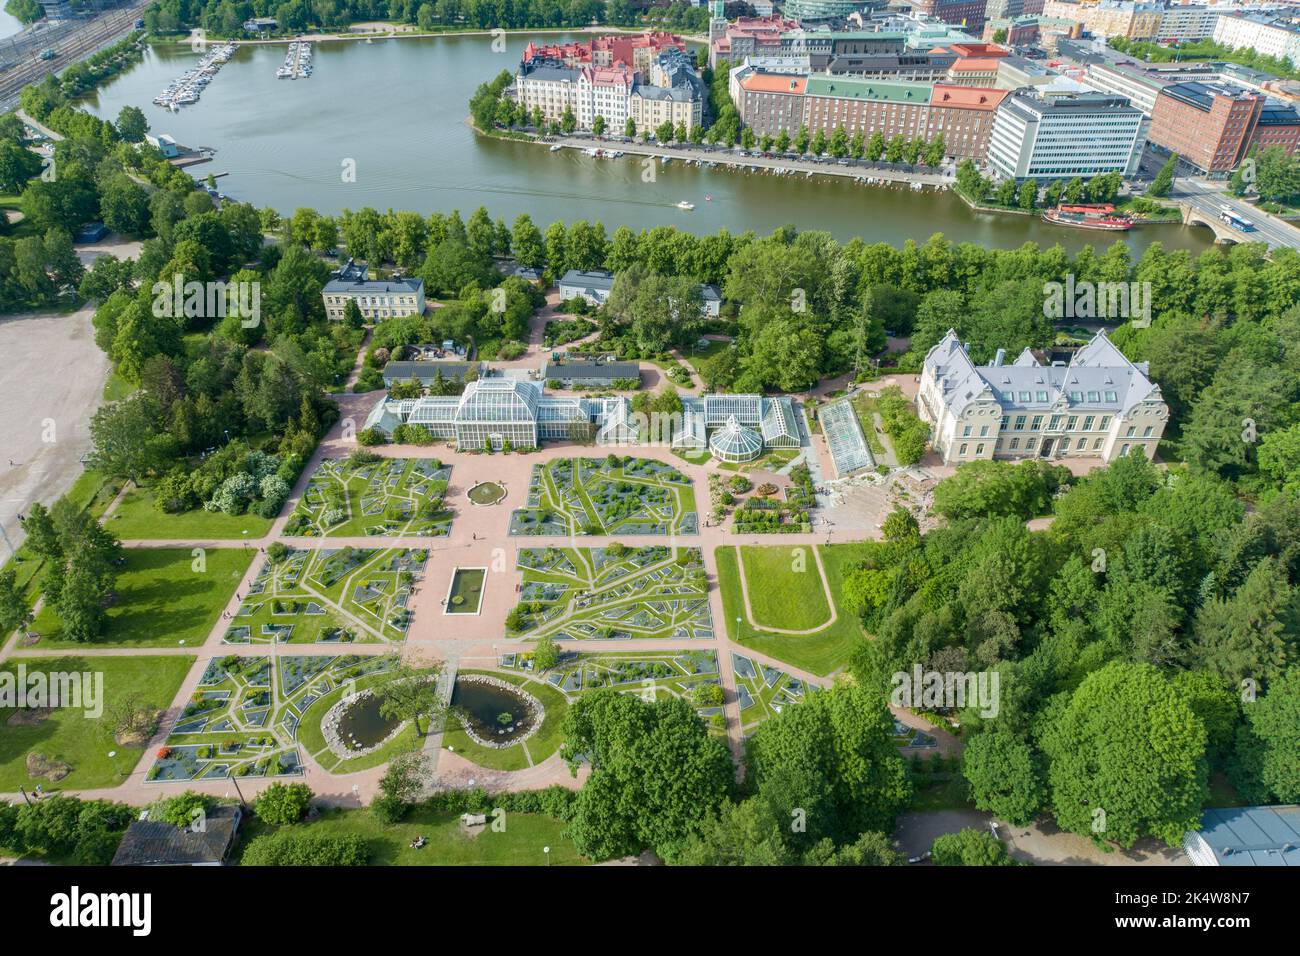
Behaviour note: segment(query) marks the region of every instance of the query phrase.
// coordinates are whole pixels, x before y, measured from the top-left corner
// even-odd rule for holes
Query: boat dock
[[[180,77],[172,82],[153,102],[174,112],[181,106],[197,103],[203,91],[220,70],[232,57],[238,46],[237,42],[232,41],[216,45],[199,60],[197,67],[186,72]]]
[[[309,41],[302,40],[290,41],[283,65],[276,72],[277,77],[283,79],[296,79],[310,77],[313,71],[312,60],[312,47]]]

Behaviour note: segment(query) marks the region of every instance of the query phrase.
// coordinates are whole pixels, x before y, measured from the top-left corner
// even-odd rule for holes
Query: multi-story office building
[[[986,15],[986,0],[912,0],[912,10],[921,15],[931,17],[946,23],[959,25],[977,34],[981,31]]]
[[[1128,177],[1136,172],[1146,137],[1146,120],[1141,111],[1132,106],[1126,98],[1089,93],[1048,96],[1022,89],[1005,98],[997,110],[989,145],[988,162],[1001,178],[1046,180],[1084,178],[1116,171]]]
[[[1178,154],[1183,161],[1208,175],[1225,175],[1235,169],[1244,155],[1266,99],[1263,95],[1224,83],[1192,81],[1167,85],[1157,96],[1150,123],[1149,140],[1159,147]]]
[[[1175,4],[1171,3],[1162,10],[1156,37],[1157,42],[1200,40],[1212,37],[1220,16],[1220,10],[1213,7],[1190,4]]]
[[[884,0],[786,0],[782,6],[785,15],[796,19],[802,23],[837,21],[845,20],[850,14],[861,12],[865,10],[883,8],[885,4]]]
[[[1293,64],[1300,64],[1300,28],[1293,23],[1257,13],[1223,13],[1217,18],[1212,35],[1215,42],[1231,48],[1247,47],[1261,54],[1287,60]]]
[[[987,0],[985,8],[985,19],[1014,19],[1024,16],[1042,13],[1045,0]]]
[[[932,426],[932,445],[947,464],[992,458],[1021,459],[1099,458],[1106,462],[1133,453],[1153,457],[1170,415],[1158,385],[1149,379],[1146,363],[1131,363],[1102,330],[1066,362],[1045,363],[1028,348],[1011,364],[1005,366],[1001,349],[991,365],[976,366],[954,330],[926,354],[917,400],[918,415]]]
[[[1279,146],[1286,150],[1288,154],[1294,154],[1300,146],[1300,114],[1294,104],[1268,99],[1265,103],[1249,139],[1247,149],[1263,149],[1273,146]]]
[[[1149,117],[1153,113],[1157,97],[1170,81],[1130,63],[1105,63],[1092,63],[1087,66],[1084,82],[1090,87],[1100,92],[1126,97],[1137,108]]]

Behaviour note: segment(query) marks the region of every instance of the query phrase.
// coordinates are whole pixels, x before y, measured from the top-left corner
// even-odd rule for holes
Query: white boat
[[[549,151],[553,153],[559,151],[563,149],[562,145],[557,143],[550,146]]]
[[[687,211],[693,210],[696,206],[692,203],[684,200],[675,204],[677,208]]]

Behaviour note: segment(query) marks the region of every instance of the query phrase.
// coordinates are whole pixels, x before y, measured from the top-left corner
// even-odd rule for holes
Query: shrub
[[[364,841],[356,835],[334,836],[318,835],[287,830],[257,837],[249,843],[242,856],[241,865],[250,866],[363,866],[368,862],[369,853]]]
[[[215,801],[209,796],[188,790],[175,796],[158,800],[150,808],[150,819],[161,820],[179,827],[188,827],[202,814],[212,807]]]
[[[313,794],[310,788],[304,783],[289,783],[275,782],[264,791],[254,800],[255,813],[266,823],[274,825],[286,825],[299,821],[306,812]]]
[[[944,834],[935,840],[932,847],[932,863],[941,866],[1002,866],[1013,865],[1008,856],[1006,845],[990,833],[968,827],[954,834]]]

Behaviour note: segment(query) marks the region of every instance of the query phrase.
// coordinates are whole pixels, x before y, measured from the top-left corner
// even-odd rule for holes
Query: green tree
[[[546,672],[555,667],[560,662],[561,654],[559,646],[551,635],[545,635],[537,641],[533,651],[534,659],[534,664],[538,672]]]
[[[733,767],[725,746],[709,732],[690,704],[679,697],[649,702],[610,690],[600,690],[579,699],[564,716],[565,758],[574,770],[582,757],[590,761],[592,773],[575,800],[569,832],[580,852],[596,860],[637,853],[648,846],[669,862],[674,860],[692,834],[699,831],[705,819],[719,808],[732,787]]]
[[[838,843],[849,842],[866,830],[892,832],[895,817],[912,794],[907,770],[891,740],[893,723],[883,699],[856,685],[838,684],[824,693],[818,694],[766,721],[750,739],[747,748],[747,785],[772,807],[777,818],[787,822],[782,835],[792,846],[805,849],[825,837]],[[789,832],[788,823],[797,815],[807,825],[804,832]]]
[[[413,722],[417,734],[423,735],[421,720],[429,721],[442,715],[444,704],[436,686],[437,668],[416,668],[410,665],[399,663],[385,671],[381,680],[371,687],[380,700],[380,713],[385,719],[403,721],[409,720]]]
[[[117,133],[123,141],[129,143],[137,143],[142,142],[149,130],[149,125],[142,110],[137,107],[128,105],[123,107],[119,113],[116,123]]]
[[[1235,761],[1230,768],[1230,778],[1247,799],[1259,802],[1295,803],[1300,800],[1300,750],[1295,745],[1300,736],[1300,668],[1291,668],[1270,683],[1266,694],[1244,706],[1246,722],[1238,731]]]
[[[991,812],[1015,825],[1021,826],[1029,824],[1038,812],[1044,800],[1042,775],[1036,757],[1028,744],[1005,732],[988,732],[977,735],[970,741],[962,755],[962,773],[970,784],[976,807]]]
[[[1172,154],[1156,175],[1147,191],[1147,195],[1154,197],[1167,197],[1174,181],[1174,175],[1178,160],[1177,154]]]
[[[1051,806],[1061,828],[1127,848],[1146,835],[1154,836],[1175,847],[1186,832],[1197,827],[1207,795],[1206,732],[1204,725],[1164,676],[1151,665],[1113,662],[1087,676],[1070,696],[1051,702],[1040,742],[1049,761],[1048,778]]]

